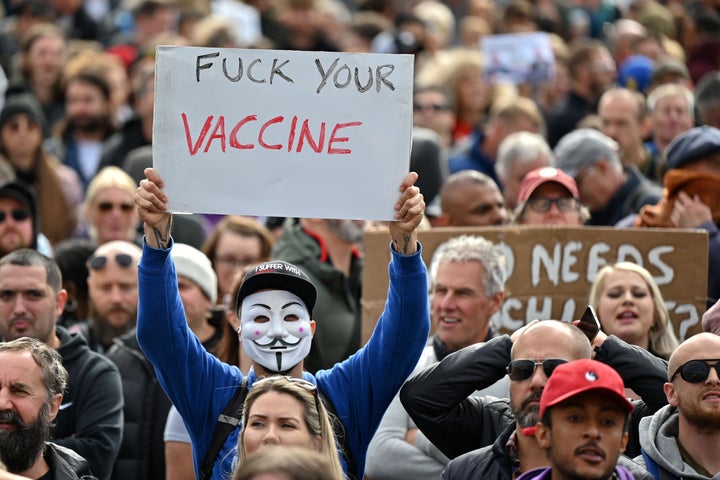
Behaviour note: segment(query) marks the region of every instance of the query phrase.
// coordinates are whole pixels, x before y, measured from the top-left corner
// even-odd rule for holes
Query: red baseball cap
[[[566,188],[573,198],[579,198],[579,193],[577,185],[573,178],[561,170],[553,167],[542,167],[531,171],[525,175],[519,189],[518,202],[519,204],[527,201],[538,187],[548,182],[554,182],[559,184]]]
[[[548,380],[542,392],[539,414],[543,416],[547,408],[554,406],[570,398],[589,391],[601,391],[617,401],[628,414],[634,409],[633,405],[625,396],[623,380],[613,368],[601,362],[590,359],[581,359],[557,366]]]

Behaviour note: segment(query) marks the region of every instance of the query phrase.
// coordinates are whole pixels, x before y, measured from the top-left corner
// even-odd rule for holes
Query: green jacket
[[[327,369],[351,355],[360,347],[361,329],[361,313],[360,304],[363,261],[358,251],[354,256],[351,265],[350,277],[347,277],[333,266],[328,257],[326,249],[321,239],[302,228],[298,221],[290,219],[284,225],[283,235],[276,244],[271,253],[272,258],[286,261],[298,266],[308,275],[318,291],[318,298],[312,315],[317,325],[310,352],[304,363],[306,370],[313,373],[320,369]]]

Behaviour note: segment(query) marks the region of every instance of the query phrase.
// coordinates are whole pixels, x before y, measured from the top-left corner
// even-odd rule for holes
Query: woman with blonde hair
[[[266,448],[250,455],[246,461],[234,476],[232,480],[337,480],[342,477],[337,477],[328,458],[322,454],[298,447],[287,447],[278,446]]]
[[[125,240],[141,245],[142,239],[138,232],[139,218],[134,201],[134,196],[137,185],[133,179],[123,170],[115,166],[108,166],[100,170],[89,184],[87,189],[84,206],[87,222],[85,235],[96,241],[99,245],[114,240]]]
[[[300,447],[319,452],[331,462],[332,478],[339,480],[345,478],[339,458],[332,421],[315,384],[301,378],[275,375],[255,381],[247,395],[243,409],[242,428],[238,442],[238,468],[242,469],[250,455],[269,446]]]
[[[679,343],[675,335],[663,297],[655,280],[647,269],[631,262],[619,262],[604,267],[599,271],[590,289],[589,302],[595,309],[605,333],[615,335],[628,343],[640,346],[659,357],[667,359]]]

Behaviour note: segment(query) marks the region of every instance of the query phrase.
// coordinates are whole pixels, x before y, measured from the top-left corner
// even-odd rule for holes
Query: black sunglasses
[[[683,379],[689,383],[699,383],[703,382],[708,378],[711,368],[714,368],[719,378],[720,378],[720,359],[695,359],[682,364],[673,374],[670,380],[672,381],[679,373]],[[717,362],[711,365],[706,362]]]
[[[0,211],[0,223],[4,222],[9,214],[15,221],[23,221],[28,219],[30,215],[29,211],[25,209],[14,209],[9,212],[4,211]]]
[[[556,367],[567,362],[567,360],[554,358],[550,358],[539,362],[527,359],[523,359],[511,361],[506,370],[511,381],[523,381],[531,378],[538,366],[541,366],[545,375],[548,379]]]
[[[132,204],[128,203],[113,204],[112,202],[100,202],[98,206],[99,211],[105,213],[109,212],[117,206],[123,213],[128,213],[132,211],[134,207]]]
[[[106,266],[108,261],[108,256],[93,256],[88,262],[88,267],[93,270],[101,270]],[[115,255],[115,259],[118,265],[122,268],[127,268],[131,266],[133,262],[133,258],[127,254],[121,253]]]

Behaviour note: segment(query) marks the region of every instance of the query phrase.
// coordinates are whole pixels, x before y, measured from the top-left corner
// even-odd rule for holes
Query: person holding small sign
[[[254,364],[247,376],[236,367],[223,363],[206,351],[188,327],[179,294],[175,269],[169,256],[173,241],[171,235],[172,217],[168,210],[168,196],[163,191],[164,183],[156,170],[148,168],[134,198],[145,227],[142,258],[139,267],[138,342],[155,368],[162,386],[184,419],[192,440],[196,474],[200,478],[225,479],[232,470],[241,423],[233,416],[229,435],[220,438],[218,453],[207,460],[205,455],[216,445],[214,427],[229,416],[224,413],[240,393],[248,391],[259,378],[274,374],[301,377],[317,386],[318,391],[343,425],[342,463],[350,478],[362,479],[368,444],[391,400],[418,361],[429,334],[429,320],[427,296],[427,275],[416,230],[423,217],[425,204],[416,184],[417,174],[410,172],[400,185],[400,197],[394,206],[396,220],[389,224],[392,257],[389,267],[390,286],[386,306],[369,341],[357,353],[328,370],[321,370],[314,375],[304,372],[304,359],[309,351],[315,326],[312,316],[318,290],[302,270],[287,262],[271,261],[250,269],[237,292],[238,315],[241,321],[239,333],[243,347]]]

